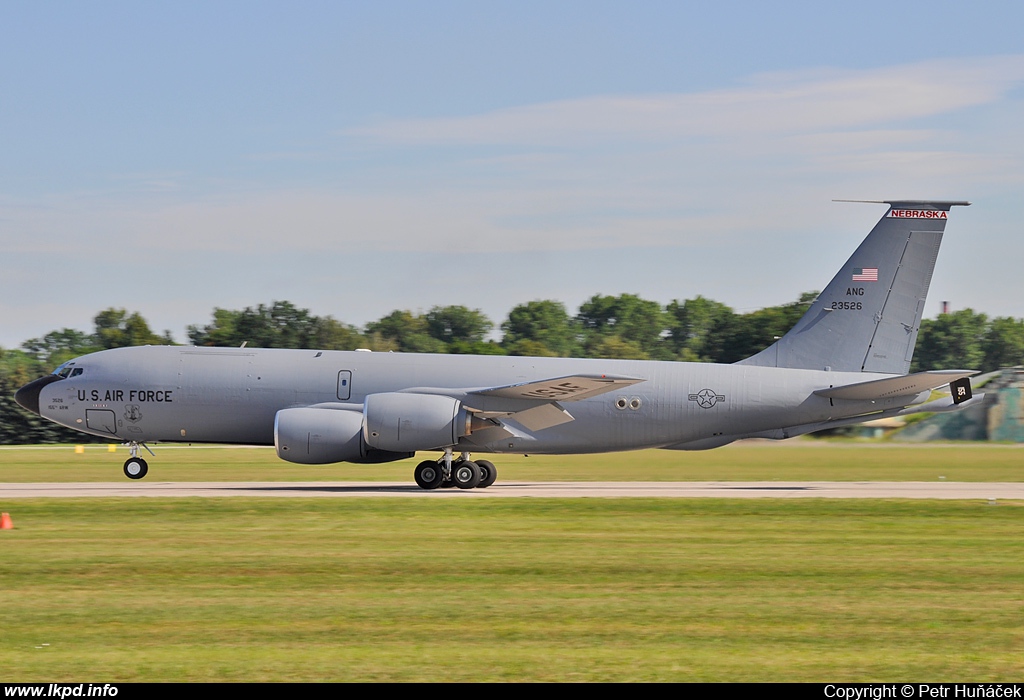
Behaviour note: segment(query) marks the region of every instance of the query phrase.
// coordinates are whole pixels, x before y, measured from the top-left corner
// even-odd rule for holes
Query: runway
[[[0,484],[0,501],[21,498],[161,497],[382,497],[437,498],[615,498],[632,497],[657,498],[867,498],[1024,500],[1024,483],[954,482],[724,482],[500,482],[486,489],[460,490],[455,488],[424,491],[412,483],[398,482],[126,482],[67,483],[16,483]]]

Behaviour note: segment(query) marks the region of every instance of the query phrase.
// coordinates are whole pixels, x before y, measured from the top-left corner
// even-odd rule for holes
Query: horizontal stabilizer
[[[482,396],[511,399],[524,399],[548,401],[575,401],[587,398],[645,381],[637,378],[607,375],[573,375],[562,377],[492,388],[475,390],[469,393]]]
[[[941,387],[959,379],[975,375],[977,371],[965,370],[938,370],[876,380],[817,390],[814,394],[832,399],[861,400],[876,400],[899,396],[909,396]]]

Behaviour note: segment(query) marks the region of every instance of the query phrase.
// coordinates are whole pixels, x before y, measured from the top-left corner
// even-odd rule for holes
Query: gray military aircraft
[[[714,448],[747,437],[783,439],[818,430],[918,412],[952,411],[984,398],[972,395],[968,370],[931,371],[908,375],[935,261],[951,206],[970,204],[952,201],[885,201],[889,209],[792,330],[764,351],[732,365],[649,361],[322,351],[312,350],[146,346],[108,350],[80,357],[16,391],[18,404],[56,423],[93,435],[125,442],[131,451],[123,470],[130,479],[144,478],[149,468],[138,452],[150,442],[231,443],[275,446],[279,458],[299,464],[380,463],[412,457],[418,451],[442,451],[443,457],[418,464],[414,480],[425,490],[451,485],[464,489],[491,486],[498,473],[492,461],[472,459],[471,453],[590,453],[656,448],[687,450]],[[949,384],[950,395],[931,400],[933,390]]]

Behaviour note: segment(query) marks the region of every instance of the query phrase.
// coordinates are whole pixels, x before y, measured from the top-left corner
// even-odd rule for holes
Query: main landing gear
[[[130,457],[124,464],[124,473],[130,479],[136,480],[144,478],[148,472],[148,463],[138,455],[140,445],[148,451],[151,455],[155,455],[145,444],[132,441],[125,444],[129,447]]]
[[[421,488],[429,490],[452,486],[462,489],[487,488],[495,482],[497,475],[496,467],[492,462],[485,460],[471,460],[469,452],[463,452],[459,459],[453,461],[451,448],[446,448],[444,456],[437,461],[427,460],[420,463],[416,468],[414,474],[416,482]]]

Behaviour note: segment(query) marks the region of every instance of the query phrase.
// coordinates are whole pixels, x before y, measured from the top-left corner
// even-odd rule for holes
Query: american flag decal
[[[852,281],[871,282],[878,281],[878,268],[857,268],[853,270]]]

